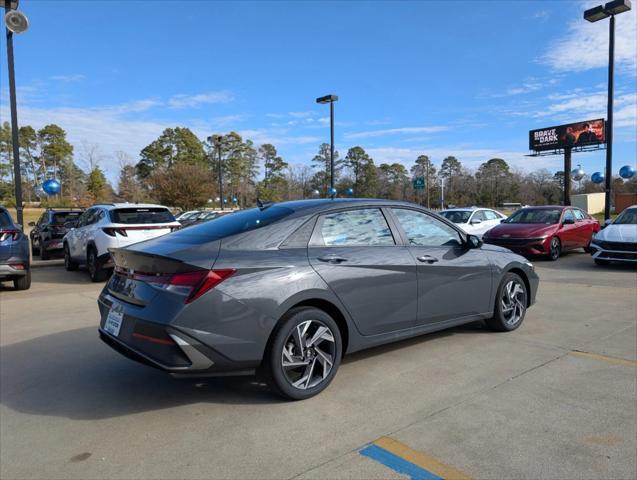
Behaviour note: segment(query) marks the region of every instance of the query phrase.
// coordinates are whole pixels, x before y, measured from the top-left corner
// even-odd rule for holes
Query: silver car
[[[124,355],[176,375],[263,374],[276,391],[290,399],[304,399],[319,393],[332,381],[343,354],[479,320],[498,331],[513,331],[521,325],[527,308],[534,302],[539,280],[529,261],[503,248],[484,244],[476,237],[465,233],[451,222],[413,204],[383,200],[340,199],[336,200],[311,200],[262,205],[127,247],[111,249],[116,271],[98,298],[101,317],[99,332],[103,341]]]
[[[606,265],[612,262],[622,262],[637,263],[637,205],[634,205],[624,210],[614,221],[608,223],[606,227],[598,232],[591,240],[590,248],[591,254],[596,264],[601,265]]]

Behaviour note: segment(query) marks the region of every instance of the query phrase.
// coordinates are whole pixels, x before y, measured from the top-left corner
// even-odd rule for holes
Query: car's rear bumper
[[[26,275],[28,271],[29,267],[29,262],[18,258],[9,258],[11,259],[0,261],[0,278],[7,278],[20,277]]]
[[[260,362],[246,362],[232,360],[209,345],[203,343],[178,327],[170,324],[161,324],[133,314],[141,308],[133,305],[124,307],[121,327],[117,336],[105,331],[105,323],[112,305],[122,306],[121,302],[108,296],[101,296],[98,302],[101,314],[99,333],[101,340],[118,352],[131,359],[178,376],[248,375],[254,374]]]

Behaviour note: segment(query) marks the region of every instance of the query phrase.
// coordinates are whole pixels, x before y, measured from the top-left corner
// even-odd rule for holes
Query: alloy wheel
[[[502,290],[501,299],[502,314],[506,324],[510,326],[516,325],[522,318],[524,314],[526,306],[526,297],[524,288],[517,280],[509,280]]]
[[[281,357],[283,370],[286,380],[295,388],[305,390],[315,387],[321,383],[329,376],[335,362],[336,348],[333,332],[326,325],[317,320],[309,320],[296,325],[290,333],[284,344]]]

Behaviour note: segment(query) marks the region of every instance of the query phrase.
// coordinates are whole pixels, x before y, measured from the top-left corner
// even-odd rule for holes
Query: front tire
[[[306,399],[318,394],[330,384],[336,373],[342,357],[342,343],[340,331],[335,321],[324,311],[310,307],[302,307],[291,310],[274,332],[274,336],[265,358],[265,368],[269,383],[281,396],[294,400]]]
[[[30,288],[31,284],[31,274],[30,267],[27,271],[26,275],[20,277],[14,278],[13,282],[15,291],[16,290],[27,290]]]
[[[548,257],[550,261],[555,261],[560,257],[562,250],[561,242],[559,238],[557,237],[553,237],[551,241],[550,246]]]
[[[488,327],[493,330],[502,332],[515,330],[521,325],[524,319],[528,302],[528,293],[525,283],[519,275],[510,272],[505,275],[500,283],[497,293],[494,312],[494,316],[490,319],[486,320]]]
[[[87,267],[89,272],[90,278],[92,282],[100,282],[106,280],[108,276],[108,270],[104,269],[98,259],[97,254],[94,248],[89,248],[87,256]]]

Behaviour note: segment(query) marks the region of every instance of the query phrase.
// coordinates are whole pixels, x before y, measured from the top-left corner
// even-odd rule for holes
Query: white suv
[[[63,239],[64,258],[66,270],[77,270],[79,264],[86,264],[92,281],[103,281],[108,277],[113,264],[108,248],[122,247],[160,236],[180,228],[180,224],[174,218],[171,212],[164,206],[149,204],[111,203],[95,205],[85,211],[75,223],[71,222],[66,226],[71,228]]]

